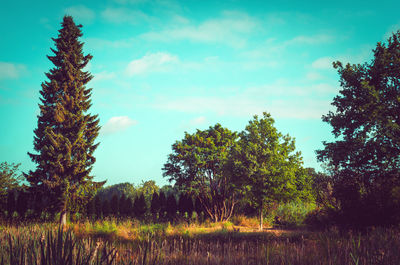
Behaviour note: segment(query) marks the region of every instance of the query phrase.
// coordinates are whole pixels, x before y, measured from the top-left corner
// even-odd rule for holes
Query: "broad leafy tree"
[[[262,118],[255,116],[241,133],[239,143],[231,153],[229,167],[233,176],[232,180],[241,190],[244,196],[254,207],[258,209],[260,221],[260,229],[262,229],[263,223],[263,213],[266,207],[273,203],[292,200],[301,197],[304,199],[311,198],[311,189],[310,182],[305,171],[302,167],[302,159],[299,152],[295,152],[295,142],[290,136],[281,134],[274,126],[274,121],[269,113],[264,113]]]
[[[172,145],[173,153],[169,155],[168,160],[163,169],[163,175],[171,181],[175,181],[175,186],[179,187],[182,191],[186,192],[199,198],[206,213],[210,216],[213,221],[221,221],[229,219],[233,212],[234,206],[236,202],[235,193],[232,188],[229,178],[224,172],[224,166],[227,160],[228,155],[237,138],[237,134],[217,124],[204,131],[200,130],[193,134],[185,133],[185,138]]]
[[[49,198],[47,206],[51,211],[60,213],[60,223],[65,225],[67,212],[69,207],[68,202],[79,200],[80,195],[97,188],[102,183],[95,184],[90,173],[95,160],[93,154],[99,144],[94,142],[100,130],[98,117],[88,112],[91,105],[91,88],[85,87],[92,78],[91,74],[83,70],[93,56],[83,54],[83,43],[77,39],[82,36],[81,25],[76,25],[71,16],[65,16],[58,37],[53,39],[56,48],[50,50],[55,54],[48,57],[54,66],[46,75],[48,79],[42,85],[37,128],[34,132],[34,149],[37,153],[29,153],[33,162],[37,164],[36,170],[29,172],[26,177],[35,192],[41,192]]]
[[[326,163],[335,180],[335,195],[339,200],[343,216],[347,217],[346,222],[358,225],[387,224],[400,221],[400,201],[400,30],[390,37],[387,43],[378,43],[373,52],[373,59],[368,63],[353,65],[349,64],[343,65],[340,61],[332,64],[339,72],[341,89],[331,104],[337,109],[323,116],[323,121],[329,123],[333,128],[332,132],[337,139],[332,142],[324,142],[324,149],[317,152],[319,160]]]
[[[13,190],[17,189],[19,185],[23,178],[19,172],[19,168],[20,164],[16,164],[12,163],[10,163],[4,162],[0,163],[0,207],[4,207],[6,203],[8,193],[12,190]]]

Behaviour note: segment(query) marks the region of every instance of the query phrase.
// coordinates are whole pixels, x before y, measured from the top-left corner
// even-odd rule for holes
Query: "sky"
[[[344,63],[363,63],[371,60],[373,48],[400,28],[400,1],[176,1],[172,0],[44,1],[16,1],[3,1],[0,16],[0,162],[21,163],[21,170],[26,172],[35,168],[26,152],[33,152],[33,131],[37,126],[40,84],[47,80],[45,75],[53,66],[46,56],[52,54],[49,48],[54,48],[53,38],[57,37],[63,15],[71,15],[76,23],[83,25],[84,53],[94,55],[87,68],[95,78],[87,85],[93,88],[91,114],[98,114],[102,128],[97,139],[100,144],[95,153],[96,161],[92,172],[96,181],[107,180],[108,185],[125,182],[137,184],[147,180],[155,180],[160,186],[169,183],[162,175],[162,168],[174,142],[183,138],[185,132],[193,133],[198,129],[203,130],[218,123],[234,131],[242,131],[254,115],[270,112],[279,131],[296,139],[296,147],[302,154],[305,167],[324,168],[317,162],[315,150],[323,148],[322,141],[334,141],[329,124],[323,123],[320,117],[335,109],[330,104],[340,90],[339,77],[331,62],[339,60]]]

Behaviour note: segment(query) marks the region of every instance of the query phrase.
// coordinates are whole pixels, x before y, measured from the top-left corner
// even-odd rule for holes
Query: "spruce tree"
[[[157,192],[153,192],[151,203],[150,210],[153,216],[153,219],[156,220],[159,212],[161,208],[161,205],[159,200],[159,196]]]
[[[82,36],[81,25],[76,25],[71,16],[65,16],[58,37],[52,39],[55,43],[55,49],[50,48],[54,55],[47,58],[55,65],[46,75],[49,80],[42,83],[41,96],[40,113],[38,117],[38,125],[34,132],[34,149],[37,153],[28,153],[33,162],[37,164],[36,170],[29,172],[26,177],[34,191],[43,193],[51,203],[47,205],[50,211],[60,213],[60,223],[65,225],[69,202],[81,200],[82,190],[89,193],[102,184],[93,182],[90,173],[95,160],[93,153],[99,144],[94,142],[100,130],[98,116],[87,113],[91,105],[91,88],[86,88],[86,84],[92,79],[92,74],[83,70],[93,56],[83,54],[83,43],[77,39]]]

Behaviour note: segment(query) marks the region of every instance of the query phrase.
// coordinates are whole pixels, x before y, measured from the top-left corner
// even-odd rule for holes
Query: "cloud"
[[[329,35],[323,34],[319,34],[321,35],[307,36],[303,36],[305,35],[298,36],[286,42],[287,45],[298,44],[318,44],[331,42],[333,39],[333,37]]]
[[[95,13],[90,9],[83,5],[75,5],[77,6],[72,6],[65,9],[64,12],[68,15],[70,15],[74,17],[78,22],[89,23],[93,22],[93,21],[95,18]]]
[[[124,23],[137,24],[143,21],[150,21],[151,19],[148,15],[138,10],[134,10],[126,8],[106,8],[103,12],[102,10],[101,16],[106,20],[113,23]]]
[[[190,120],[189,124],[194,126],[204,124],[207,120],[204,116],[200,116],[200,117],[195,118],[191,120]]]
[[[0,62],[0,79],[14,79],[20,77],[20,76],[26,69],[26,67],[24,65],[11,63],[5,62]]]
[[[95,73],[93,74],[94,78],[93,78],[92,82],[97,82],[103,80],[108,80],[112,79],[116,77],[116,74],[113,72],[101,71],[103,72]]]
[[[312,71],[310,73],[309,71],[306,75],[306,79],[312,81],[319,80],[323,79],[323,77],[320,73]]]
[[[152,72],[162,72],[167,71],[170,66],[174,64],[179,63],[179,60],[177,56],[169,54],[170,53],[156,52],[158,53],[148,54],[139,59],[131,61],[125,69],[125,73],[129,76],[145,74]]]
[[[123,48],[127,48],[132,47],[134,43],[134,39],[114,40],[113,41],[104,39],[96,38],[85,38],[84,41],[86,45],[85,47],[86,47],[90,49],[107,49],[112,48],[116,49]]]
[[[188,40],[193,42],[212,43],[222,43],[237,47],[241,47],[245,45],[247,36],[257,28],[258,24],[256,20],[244,13],[239,12],[225,11],[222,17],[220,18],[206,20],[198,25],[189,25],[187,19],[180,17],[185,22],[176,27],[171,27],[158,32],[149,32],[141,35],[142,38],[151,41],[162,41],[167,42],[179,40]]]
[[[179,131],[185,130],[187,131],[198,128],[205,124],[207,121],[206,117],[202,116],[198,116],[200,117],[197,117],[188,121],[182,123],[179,129]]]
[[[123,131],[132,126],[137,124],[137,121],[131,119],[127,116],[116,116],[111,118],[102,126],[101,130],[101,134],[106,135],[108,135]]]
[[[316,69],[333,69],[332,63],[334,60],[333,58],[329,57],[323,57],[316,60],[312,63],[312,67]]]
[[[274,100],[264,100],[257,98],[245,98],[241,96],[237,96],[235,97],[184,97],[176,99],[170,99],[164,98],[155,103],[153,107],[164,110],[184,112],[187,113],[206,113],[210,112],[221,116],[246,117],[250,117],[256,114],[261,114],[265,111],[269,112],[275,117],[279,118],[300,119],[320,119],[322,115],[327,113],[330,109],[330,101],[318,101],[310,99],[306,99],[299,101],[298,99]]]

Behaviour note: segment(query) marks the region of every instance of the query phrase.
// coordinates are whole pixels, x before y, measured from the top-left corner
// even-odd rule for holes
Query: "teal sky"
[[[26,171],[35,167],[26,153],[33,150],[33,132],[37,123],[40,84],[46,80],[45,74],[52,66],[46,55],[50,55],[50,47],[54,47],[51,38],[56,37],[64,14],[72,15],[76,23],[83,24],[84,52],[92,54],[93,58],[88,68],[95,78],[88,84],[93,90],[91,113],[99,115],[102,128],[99,138],[100,145],[95,154],[97,159],[93,172],[96,180],[108,180],[108,184],[127,182],[138,184],[143,180],[153,179],[160,185],[166,184],[161,171],[174,142],[183,138],[185,131],[194,132],[196,128],[203,129],[218,123],[232,130],[242,131],[254,114],[270,112],[275,120],[278,130],[295,138],[297,149],[302,152],[305,166],[320,169],[315,157],[315,150],[322,148],[322,140],[332,141],[331,128],[320,120],[331,108],[330,103],[339,90],[338,76],[331,63],[336,60],[353,63],[362,63],[371,59],[372,50],[378,41],[385,41],[393,31],[400,29],[400,1],[180,1],[160,0],[156,1],[136,0],[83,1],[3,1],[0,13],[0,162],[22,163],[21,169]]]

